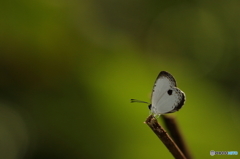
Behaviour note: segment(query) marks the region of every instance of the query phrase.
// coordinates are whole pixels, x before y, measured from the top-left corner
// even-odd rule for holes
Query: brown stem
[[[167,133],[159,124],[153,115],[150,115],[146,120],[145,122],[152,130],[164,144],[175,158],[176,159],[186,159],[186,158],[179,148],[178,147]]]

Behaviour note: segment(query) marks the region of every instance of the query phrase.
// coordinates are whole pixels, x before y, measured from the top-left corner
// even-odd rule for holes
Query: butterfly
[[[155,116],[163,114],[172,113],[179,110],[184,104],[186,97],[185,93],[178,88],[177,89],[176,81],[173,76],[169,73],[165,71],[161,71],[158,76],[153,87],[151,98],[151,103],[149,106],[149,108],[151,112]],[[134,99],[131,99],[131,102],[133,102],[148,103],[146,102]]]

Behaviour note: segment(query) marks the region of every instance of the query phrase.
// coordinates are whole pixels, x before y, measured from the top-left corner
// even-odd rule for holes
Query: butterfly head
[[[152,106],[152,104],[148,105],[149,110],[151,110]]]

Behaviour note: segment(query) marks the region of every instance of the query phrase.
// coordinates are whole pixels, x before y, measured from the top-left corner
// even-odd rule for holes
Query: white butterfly
[[[149,106],[149,108],[154,115],[155,116],[163,114],[172,113],[179,110],[184,104],[185,100],[185,94],[178,88],[177,88],[175,79],[174,78],[171,74],[165,71],[161,71],[158,76],[155,82],[152,93],[151,99],[151,103]],[[146,103],[148,102],[138,101],[140,100],[131,99],[131,102],[137,102]]]

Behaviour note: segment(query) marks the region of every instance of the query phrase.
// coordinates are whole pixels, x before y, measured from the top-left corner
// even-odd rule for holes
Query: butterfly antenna
[[[138,102],[139,103],[143,103],[150,104],[150,103],[143,101],[135,99],[131,99],[131,103]]]

